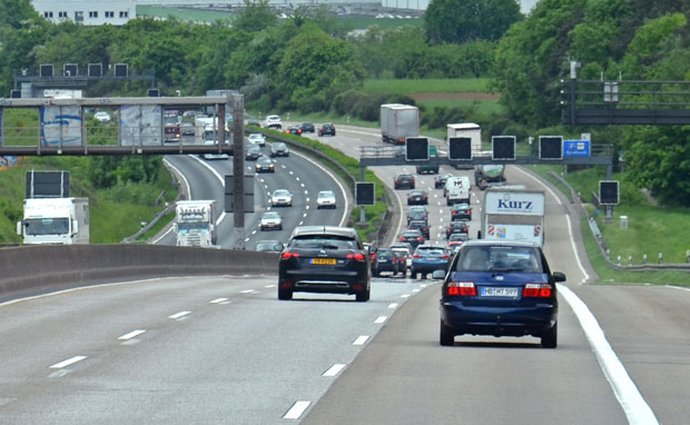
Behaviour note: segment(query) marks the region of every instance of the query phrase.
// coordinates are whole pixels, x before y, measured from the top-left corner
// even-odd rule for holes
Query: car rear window
[[[306,237],[308,238],[293,239],[292,244],[292,248],[313,249],[357,249],[357,243],[350,239],[315,237]]]
[[[504,246],[486,247],[480,247],[474,246],[463,249],[456,267],[456,271],[494,271],[498,270],[505,271],[533,273],[540,273],[543,269],[539,253],[535,248],[527,247],[508,247]]]

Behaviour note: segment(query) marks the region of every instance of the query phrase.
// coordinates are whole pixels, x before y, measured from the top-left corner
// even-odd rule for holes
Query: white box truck
[[[190,246],[211,247],[215,245],[217,241],[214,208],[216,200],[188,200],[186,201],[177,201],[176,206],[176,217],[174,225],[174,229],[177,235],[177,246]]]
[[[380,107],[380,117],[382,140],[385,143],[389,143],[399,145],[404,145],[407,137],[415,137],[419,136],[419,110],[416,106],[401,104],[382,104]]]
[[[90,239],[89,218],[89,203],[88,198],[30,198],[24,200],[22,221],[17,223],[17,234],[23,237],[23,244],[88,244]]]
[[[530,242],[543,246],[544,236],[545,194],[543,190],[535,190],[527,189],[521,186],[488,187],[485,193],[481,221],[481,228],[479,238],[494,240],[510,240]]]
[[[473,156],[477,156],[482,150],[481,127],[479,124],[469,122],[467,123],[455,123],[447,124],[447,133],[446,142],[448,142],[451,138],[462,137],[471,138],[471,152]],[[467,165],[460,163],[458,163],[453,166],[458,169],[472,169],[472,165]]]

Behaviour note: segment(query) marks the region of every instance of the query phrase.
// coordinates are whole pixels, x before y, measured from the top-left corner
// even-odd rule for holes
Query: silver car
[[[293,194],[289,190],[283,189],[278,189],[273,192],[270,199],[271,205],[275,207],[282,206],[291,207],[293,200]]]
[[[260,222],[260,231],[269,230],[282,230],[282,226],[283,220],[280,214],[274,211],[266,211],[262,216]]]
[[[336,208],[337,206],[335,193],[330,190],[326,190],[318,192],[316,201],[317,205],[317,209],[326,208]]]

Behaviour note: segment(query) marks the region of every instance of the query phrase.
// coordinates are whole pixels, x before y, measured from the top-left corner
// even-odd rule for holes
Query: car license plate
[[[311,264],[318,265],[335,265],[336,263],[336,259],[334,258],[312,258],[311,260]]]
[[[518,288],[496,287],[480,287],[480,296],[487,297],[498,297],[513,298],[517,298],[518,294]]]

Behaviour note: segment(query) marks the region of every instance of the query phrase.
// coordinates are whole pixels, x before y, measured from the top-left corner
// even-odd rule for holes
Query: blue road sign
[[[591,157],[591,142],[588,140],[563,140],[563,157]]]

